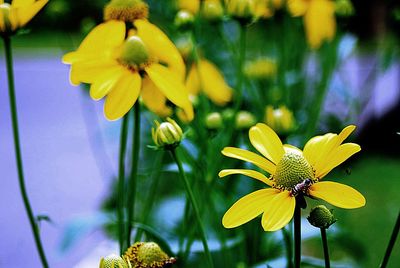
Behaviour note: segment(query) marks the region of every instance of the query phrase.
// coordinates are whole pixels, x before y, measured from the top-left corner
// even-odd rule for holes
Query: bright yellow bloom
[[[321,181],[330,171],[354,154],[361,150],[359,145],[352,143],[341,143],[354,131],[355,126],[351,125],[343,129],[339,135],[331,133],[314,137],[307,142],[303,151],[291,145],[283,145],[276,133],[267,125],[260,123],[249,129],[249,137],[252,144],[264,157],[257,154],[240,148],[228,147],[224,148],[222,152],[225,156],[245,161],[253,164],[272,175],[268,177],[258,171],[246,169],[227,169],[220,171],[219,176],[223,177],[233,174],[241,174],[259,180],[272,188],[258,190],[241,198],[226,212],[222,220],[224,227],[231,228],[239,226],[262,214],[262,225],[265,231],[275,231],[281,229],[292,219],[296,204],[296,196],[299,194],[322,199],[338,207],[350,209],[364,206],[366,201],[362,194],[349,186],[335,182]]]
[[[244,73],[248,78],[253,79],[260,79],[258,80],[267,79],[275,76],[277,71],[277,65],[275,60],[268,58],[263,57],[255,60],[249,61],[246,62],[244,68]]]
[[[295,126],[295,120],[292,112],[285,106],[280,106],[279,108],[275,109],[270,105],[269,104],[266,108],[265,113],[265,121],[273,130],[279,134],[285,134],[291,131]]]
[[[4,0],[0,0],[0,32],[3,33],[7,32],[10,33],[14,32],[20,28],[24,26],[38,13],[49,0],[37,0],[39,1],[31,0],[13,0],[11,4],[5,3],[4,4]]]
[[[229,102],[232,98],[232,89],[228,86],[223,77],[221,73],[216,66],[212,63],[204,59],[200,59],[197,65],[193,64],[190,70],[186,81],[186,85],[191,95],[198,95],[201,89],[205,93],[210,100],[217,105],[223,106]]]
[[[91,84],[90,95],[95,101],[107,96],[104,106],[105,116],[110,120],[116,120],[125,115],[132,107],[140,94],[145,105],[154,112],[162,116],[168,116],[172,110],[166,105],[167,99],[177,106],[183,109],[189,120],[193,119],[193,109],[189,99],[187,90],[183,83],[185,69],[183,61],[177,49],[164,33],[154,25],[145,20],[136,20],[134,24],[136,28],[136,34],[129,37],[125,40],[126,27],[123,21],[110,20],[95,27],[83,41],[76,51],[66,54],[63,58],[64,63],[71,64],[71,71],[70,78],[72,83],[76,85],[81,82]]]
[[[315,49],[319,48],[324,40],[332,40],[334,36],[336,31],[335,8],[335,4],[330,0],[288,0],[288,7],[293,16],[303,16],[307,38],[309,44],[311,48]]]
[[[199,11],[200,7],[200,0],[177,0],[177,5],[179,10],[180,9],[186,10],[192,13],[193,14],[195,14]]]

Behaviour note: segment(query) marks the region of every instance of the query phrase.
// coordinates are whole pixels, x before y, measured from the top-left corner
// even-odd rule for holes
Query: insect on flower
[[[297,184],[296,184],[290,192],[290,193],[292,196],[296,196],[301,193],[306,194],[308,190],[312,183],[312,179],[310,179],[308,178]]]

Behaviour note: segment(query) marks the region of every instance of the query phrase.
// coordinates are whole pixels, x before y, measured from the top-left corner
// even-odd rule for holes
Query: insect
[[[292,196],[296,196],[300,193],[305,193],[310,186],[311,186],[312,182],[312,180],[310,179],[306,179],[301,182],[295,185],[293,189],[290,192]]]

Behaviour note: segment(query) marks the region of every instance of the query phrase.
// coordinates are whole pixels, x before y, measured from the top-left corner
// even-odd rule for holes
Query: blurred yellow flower
[[[12,33],[26,25],[44,6],[49,0],[37,0],[39,1],[31,0],[13,0],[11,4],[5,3],[4,4],[4,0],[0,0],[0,33]]]
[[[177,106],[183,109],[189,120],[193,119],[193,108],[190,102],[187,90],[183,83],[185,69],[183,61],[177,49],[164,33],[154,25],[145,20],[136,20],[134,24],[136,28],[136,34],[130,36],[125,40],[126,29],[123,21],[110,20],[95,27],[83,41],[77,50],[66,54],[63,58],[63,62],[71,65],[70,80],[75,86],[81,82],[91,84],[90,95],[95,101],[107,96],[104,106],[105,117],[112,121],[121,118],[132,108],[140,93],[143,101],[148,108],[161,116],[168,116],[172,110],[166,105],[167,99]]]
[[[329,0],[288,0],[288,8],[292,15],[296,17],[299,16],[303,16],[305,27],[307,39],[309,44],[312,49],[316,49],[319,48],[324,40],[328,41],[332,40],[335,34],[336,30],[335,9],[335,5],[333,1]]]
[[[232,89],[228,86],[223,77],[221,73],[216,66],[212,63],[204,59],[200,59],[197,65],[193,64],[189,72],[188,76],[186,80],[186,85],[191,95],[198,95],[201,89],[205,93],[210,100],[217,105],[222,106],[227,104],[232,98]]]
[[[269,105],[266,107],[265,114],[265,122],[269,126],[276,132],[279,134],[286,134],[290,132],[295,126],[295,120],[292,112],[285,106],[281,106],[278,108],[274,109],[273,106]]]
[[[256,17],[261,12],[259,8],[262,7],[256,3],[260,0],[225,0],[225,5],[227,14],[235,18],[244,19],[248,20],[249,19]]]
[[[223,177],[233,174],[242,174],[263,182],[272,188],[258,190],[239,199],[225,214],[222,220],[223,227],[233,228],[241,225],[253,219],[259,215],[263,214],[261,223],[265,231],[275,231],[281,229],[292,219],[296,204],[296,196],[300,194],[322,199],[338,207],[349,209],[365,206],[365,198],[356,190],[346,185],[334,182],[321,181],[330,171],[354,154],[361,150],[359,145],[352,143],[341,143],[354,131],[355,126],[351,125],[343,129],[339,135],[331,133],[314,137],[307,142],[303,151],[291,145],[283,145],[276,133],[267,125],[260,123],[249,129],[249,137],[252,144],[263,156],[240,148],[228,147],[224,148],[222,152],[225,156],[245,161],[253,164],[272,175],[268,177],[258,171],[246,169],[227,169],[220,171],[219,176]]]
[[[133,22],[137,19],[148,19],[148,5],[141,0],[112,0],[104,7],[104,20],[121,20],[127,22]]]
[[[248,78],[252,79],[256,79],[260,80],[270,78],[275,76],[277,71],[277,68],[276,61],[272,59],[268,58],[260,58],[258,59],[246,62],[244,68],[244,73]]]
[[[185,10],[186,10],[192,13],[192,14],[196,14],[199,11],[200,7],[200,0],[177,0],[177,5],[178,9]]]

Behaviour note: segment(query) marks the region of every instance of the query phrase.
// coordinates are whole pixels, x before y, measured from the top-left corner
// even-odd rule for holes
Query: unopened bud
[[[221,114],[217,112],[215,112],[208,114],[206,117],[205,124],[208,129],[218,129],[222,127],[223,123],[222,116]]]
[[[322,228],[326,229],[330,227],[332,224],[336,222],[336,220],[333,215],[333,210],[330,210],[323,205],[319,205],[311,209],[310,215],[307,218],[311,225],[312,225],[318,228]]]
[[[156,128],[152,128],[152,137],[154,142],[157,147],[168,149],[177,147],[183,138],[183,134],[182,130],[178,124],[173,120],[171,118],[167,118],[167,122],[164,122],[160,124],[157,120],[156,122],[155,120]]]
[[[99,267],[102,268],[131,268],[131,265],[121,257],[115,254],[111,254],[101,259]]]
[[[162,268],[175,263],[176,259],[168,256],[159,246],[159,245],[153,242],[137,242],[126,250],[123,256],[130,261],[133,268]]]
[[[352,2],[349,0],[336,0],[335,5],[336,14],[343,17],[348,17],[354,15],[354,8]]]
[[[210,21],[216,21],[222,19],[224,12],[221,2],[218,0],[207,0],[203,2],[202,9],[202,13],[201,13],[203,18]]]
[[[180,29],[184,30],[189,29],[193,26],[195,20],[194,15],[190,12],[186,10],[181,10],[176,14],[175,18],[174,23],[177,28]]]
[[[254,116],[254,115],[247,111],[239,111],[236,116],[235,121],[235,128],[238,129],[248,129],[254,125],[256,124],[256,120]]]

